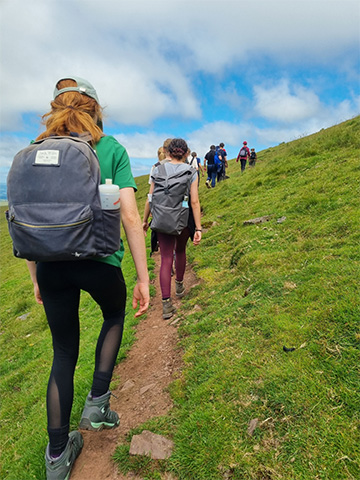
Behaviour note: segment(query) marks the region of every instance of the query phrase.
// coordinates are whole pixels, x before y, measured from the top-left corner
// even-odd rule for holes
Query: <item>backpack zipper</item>
[[[17,225],[30,228],[37,229],[55,229],[60,228],[73,227],[88,223],[92,220],[89,218],[72,223],[68,224],[52,225],[34,225],[19,221],[14,219],[15,218],[10,218],[10,221]]]

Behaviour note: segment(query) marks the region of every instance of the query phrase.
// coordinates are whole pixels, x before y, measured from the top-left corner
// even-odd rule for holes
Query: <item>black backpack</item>
[[[247,157],[247,149],[244,147],[242,147],[239,153],[239,156],[242,157]]]
[[[210,165],[214,165],[216,163],[215,160],[216,151],[214,150],[210,150],[207,154],[205,158],[207,157],[207,164]]]
[[[257,158],[256,157],[256,153],[255,152],[251,152],[250,154],[250,158],[253,159]]]
[[[120,248],[120,210],[101,210],[99,189],[100,181],[100,168],[97,156],[90,144],[78,137],[69,137],[51,136],[33,143],[18,153],[13,160],[7,179],[8,210],[6,214],[8,222],[9,232],[13,242],[14,255],[20,258],[36,261],[78,260],[79,259],[109,256]]]
[[[157,174],[153,177],[154,185],[154,189],[149,201],[152,218],[150,226],[152,230],[172,235],[180,235],[181,233],[188,224],[189,218],[189,198],[191,182],[194,173],[194,169],[190,165],[186,164],[187,168],[177,172],[168,175],[166,169],[166,164],[162,164],[158,166]]]

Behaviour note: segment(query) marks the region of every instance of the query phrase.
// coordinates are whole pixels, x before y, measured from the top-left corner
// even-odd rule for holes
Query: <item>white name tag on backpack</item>
[[[59,165],[59,151],[57,150],[39,150],[36,154],[35,160],[35,164],[42,165]]]

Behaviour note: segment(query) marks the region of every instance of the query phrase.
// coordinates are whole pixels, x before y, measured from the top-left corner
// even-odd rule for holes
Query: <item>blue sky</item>
[[[244,139],[258,151],[317,131],[358,115],[360,111],[360,3],[356,0],[253,0],[249,1],[207,0],[143,0],[2,0],[0,7],[1,64],[0,87],[1,102],[0,129],[0,184],[4,182],[14,154],[42,131],[40,116],[47,112],[56,80],[67,75],[75,75],[88,79],[96,89],[105,113],[105,133],[113,135],[128,149],[134,176],[147,174],[164,139],[177,136],[185,138],[202,159],[211,144],[225,143],[229,158],[235,158]]]

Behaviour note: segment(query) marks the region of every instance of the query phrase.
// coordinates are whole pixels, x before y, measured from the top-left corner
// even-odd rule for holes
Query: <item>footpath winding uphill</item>
[[[167,391],[167,387],[176,377],[181,368],[181,352],[178,347],[177,322],[176,313],[171,319],[166,321],[162,319],[162,306],[159,279],[160,255],[155,252],[155,276],[156,296],[152,298],[147,318],[141,320],[137,327],[136,340],[125,360],[116,367],[113,378],[120,378],[119,387],[112,392],[116,396],[111,396],[111,408],[118,412],[120,417],[120,426],[113,430],[104,430],[100,432],[94,432],[82,431],[84,439],[84,447],[72,471],[71,480],[117,480],[138,479],[133,475],[121,476],[111,458],[118,444],[123,443],[128,432],[153,417],[165,415],[172,407],[171,399]],[[185,276],[185,284],[188,289],[196,283],[196,278],[191,268],[187,266]],[[179,305],[182,300],[175,300],[175,305]],[[175,292],[175,285],[171,291]]]

